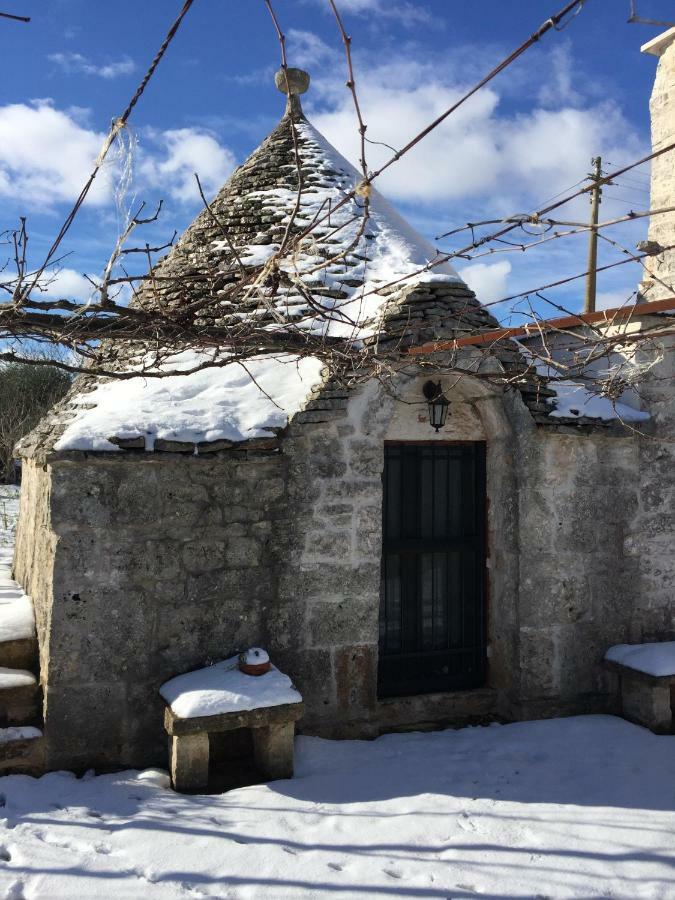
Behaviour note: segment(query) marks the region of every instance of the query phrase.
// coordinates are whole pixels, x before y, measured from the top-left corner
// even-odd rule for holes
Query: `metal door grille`
[[[484,442],[447,444],[390,443],[385,445],[382,582],[380,620],[378,689],[381,697],[480,687],[485,679],[485,446]]]

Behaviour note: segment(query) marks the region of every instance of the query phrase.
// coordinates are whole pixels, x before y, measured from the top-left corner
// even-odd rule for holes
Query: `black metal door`
[[[378,688],[380,697],[407,695],[479,687],[485,682],[485,446],[484,442],[447,444],[390,443],[385,445],[382,582],[380,620]]]

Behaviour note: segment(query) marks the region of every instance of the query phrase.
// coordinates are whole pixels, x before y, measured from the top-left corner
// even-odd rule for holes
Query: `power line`
[[[40,278],[49,264],[71,226],[81,207],[117,135],[126,124],[134,108],[140,99],[160,62],[194,1],[186,0],[178,16],[173,23],[131,99],[120,117],[114,120],[90,175],[62,226],[37,273],[27,290],[23,291],[23,296],[27,297],[36,286]]]
[[[475,240],[465,247],[448,253],[440,253],[436,258],[420,268],[415,272],[395,279],[361,295],[362,299],[367,296],[394,287],[401,282],[417,275],[421,275],[452,259],[465,258],[472,250],[498,239],[511,232],[522,224],[523,219],[521,215],[513,224],[509,224],[495,232]],[[597,186],[602,187],[608,184],[614,179],[642,164],[671,152],[675,149],[675,141],[665,145],[634,162],[604,176],[596,182],[581,188],[573,194],[537,211],[526,218],[533,223],[542,219],[548,213],[564,205],[577,197],[590,192]]]
[[[650,193],[649,188],[644,186],[638,187],[633,186],[627,183],[624,183],[624,179],[613,181],[613,184],[626,191],[633,192],[639,194],[643,196]]]
[[[378,169],[370,173],[359,188],[371,183],[413,148],[475,94],[522,55],[552,29],[558,30],[560,23],[571,13],[584,5],[585,0],[571,0],[557,13],[548,18],[531,36],[503,60],[453,104],[408,142],[401,150],[397,151]],[[316,227],[357,196],[356,188],[343,195],[345,196],[327,212],[315,220],[311,225],[297,236],[294,243],[298,243]]]
[[[0,12],[0,17],[16,21],[27,23],[31,21],[30,17],[23,16],[2,12]]]
[[[551,288],[563,285],[587,276],[590,272],[586,271],[547,284],[502,298],[498,300],[482,304],[483,307],[488,307],[507,302],[518,298],[530,296]],[[625,259],[599,267],[594,271],[601,272],[633,262],[640,262],[644,259],[651,256],[653,254],[645,253]],[[675,244],[662,248],[663,252],[675,249]]]
[[[651,185],[651,181],[650,177],[645,177],[644,181],[631,176],[624,176],[622,180],[629,184],[633,185],[641,189],[649,190]]]
[[[605,196],[609,199],[614,200],[612,201],[617,202],[633,207],[637,201],[635,199],[631,200],[624,197],[621,197],[614,194],[606,193]]]

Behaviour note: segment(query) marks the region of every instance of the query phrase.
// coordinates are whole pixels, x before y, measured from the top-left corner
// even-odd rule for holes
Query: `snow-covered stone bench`
[[[671,733],[673,729],[673,707],[675,703],[675,641],[632,645],[622,644],[611,647],[605,655],[605,664],[619,674],[623,716],[629,720],[645,726],[657,733]]]
[[[165,728],[171,739],[171,778],[176,791],[198,791],[207,787],[209,775],[209,734],[251,728],[255,764],[265,779],[273,780],[292,777],[295,722],[303,715],[302,698],[288,677],[273,666],[265,675],[255,676],[245,674],[239,670],[237,656],[214,665],[178,676],[162,685],[160,693],[167,705],[165,712]]]

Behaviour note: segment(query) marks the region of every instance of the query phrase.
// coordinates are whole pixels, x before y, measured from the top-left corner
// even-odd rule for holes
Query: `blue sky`
[[[649,151],[648,101],[657,60],[640,53],[640,45],[660,32],[657,28],[626,24],[630,0],[590,0],[567,29],[549,35],[380,180],[378,186],[428,238],[466,221],[527,211],[584,178],[596,153],[616,165]],[[145,237],[157,244],[186,227],[201,207],[191,176],[197,170],[211,195],[269,132],[283,112],[283,100],[271,81],[279,60],[279,44],[262,0],[197,0],[130,121],[133,173],[124,195],[115,202],[116,164],[112,164],[63,245],[69,253],[55,291],[81,297],[88,290],[81,273],[100,273],[110,250],[120,218],[132,203],[165,199],[162,218]],[[3,10],[33,17],[29,25],[0,20],[3,76],[0,83],[0,229],[13,227],[19,215],[27,215],[32,261],[36,264],[86,178],[111,119],[122,111],[181,4],[178,0],[117,0],[113,5],[79,0],[4,0]],[[399,147],[561,5],[561,0],[337,0],[353,42],[357,82],[370,138]],[[357,139],[339,35],[326,0],[275,0],[275,8],[289,40],[289,63],[310,69],[313,84],[303,103],[309,116],[340,151],[355,159]],[[500,254],[457,266],[485,302],[584,270],[586,239],[568,239],[522,254]],[[601,215],[605,218],[648,207],[648,171],[645,166],[606,190]],[[631,264],[599,277],[600,301],[608,306],[624,302],[639,281],[639,268]],[[640,14],[661,19],[669,17],[670,0],[640,0]],[[567,308],[580,309],[582,283],[550,294]],[[644,225],[616,228],[610,235],[631,248],[646,229]],[[563,209],[566,218],[587,219],[586,199]],[[600,263],[621,258],[616,248],[601,246]],[[368,163],[380,163],[389,152],[372,146]]]

